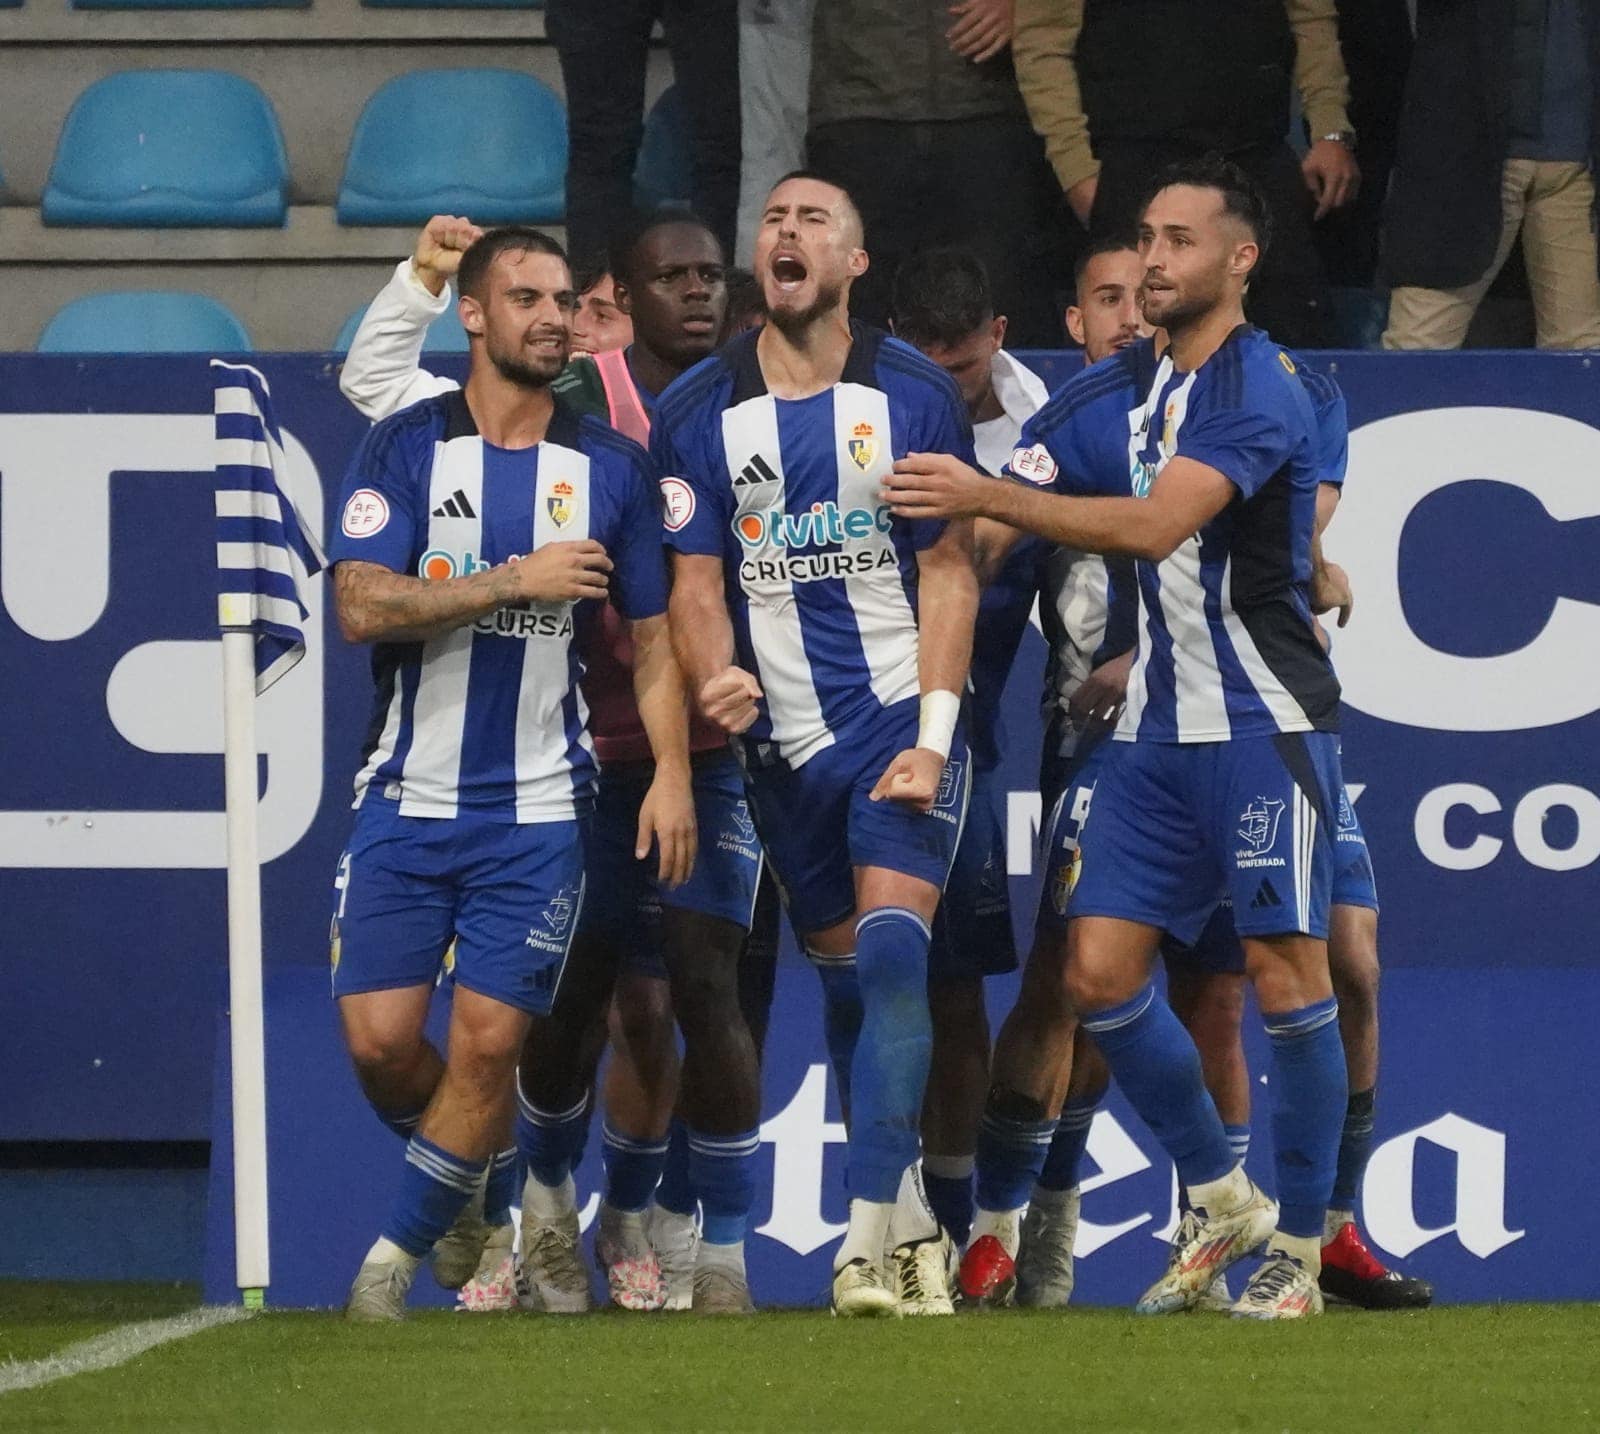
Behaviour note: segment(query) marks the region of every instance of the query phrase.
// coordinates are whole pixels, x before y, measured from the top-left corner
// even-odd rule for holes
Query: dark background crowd
[[[1251,318],[1291,347],[1457,348],[1464,345],[1600,348],[1594,165],[1600,130],[1600,5],[1588,0],[998,0],[547,0],[548,33],[559,53],[569,108],[568,239],[579,261],[599,253],[628,196],[643,129],[645,68],[653,27],[661,24],[692,129],[695,205],[746,262],[762,198],[774,179],[803,163],[850,188],[863,212],[873,266],[855,291],[859,316],[882,323],[899,263],[924,248],[961,244],[982,257],[1015,347],[1059,347],[1075,254],[1094,236],[1129,232],[1149,178],[1172,159],[1218,151],[1260,183],[1272,208],[1273,238],[1250,296]]]

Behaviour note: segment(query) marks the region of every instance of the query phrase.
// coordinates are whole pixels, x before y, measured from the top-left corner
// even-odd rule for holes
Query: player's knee
[[[653,1065],[672,1044],[674,1032],[673,1007],[667,984],[654,978],[620,982],[611,1017],[612,1038],[622,1044],[636,1063],[641,1066]]]
[[[365,1087],[406,1075],[423,1057],[427,1042],[422,1031],[401,1025],[374,1022],[346,1025],[347,1044],[352,1061]]]
[[[963,1043],[980,1039],[987,1045],[988,1035],[987,1013],[984,1004],[982,985],[977,979],[945,982],[930,982],[928,989],[929,1010],[936,1038]]]
[[[528,1028],[529,1018],[517,1009],[484,998],[467,1004],[458,991],[450,1031],[448,1061],[451,1066],[480,1071],[484,1080],[501,1078],[516,1067]]]
[[[1137,985],[1130,986],[1125,974],[1075,955],[1067,962],[1059,987],[1064,996],[1068,1014],[1102,1011],[1131,999],[1138,989]]]
[[[1368,963],[1340,963],[1333,966],[1331,973],[1334,992],[1339,1002],[1341,1012],[1347,1016],[1367,1020],[1375,1018],[1378,1010],[1380,974],[1376,959]]]

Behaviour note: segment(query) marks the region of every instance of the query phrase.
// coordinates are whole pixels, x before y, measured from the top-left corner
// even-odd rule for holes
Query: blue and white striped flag
[[[225,630],[248,629],[255,634],[255,687],[258,696],[298,662],[305,652],[306,583],[326,562],[316,537],[317,524],[297,509],[285,480],[288,465],[265,378],[255,367],[213,360],[219,625]]]

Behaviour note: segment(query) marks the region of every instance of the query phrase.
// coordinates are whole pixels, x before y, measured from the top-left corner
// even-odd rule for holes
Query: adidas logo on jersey
[[[1250,903],[1250,908],[1257,911],[1281,907],[1282,903],[1277,891],[1269,880],[1263,879]]]
[[[457,489],[453,494],[445,499],[439,506],[432,510],[431,516],[438,517],[461,518],[471,519],[477,516],[464,490]]]
[[[760,454],[756,454],[750,460],[734,477],[732,487],[737,488],[778,481],[778,475]]]

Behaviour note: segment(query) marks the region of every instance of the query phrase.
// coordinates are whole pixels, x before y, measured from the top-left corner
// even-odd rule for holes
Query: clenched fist
[[[482,233],[482,229],[460,216],[436,215],[431,218],[418,236],[411,263],[418,280],[436,297],[442,293],[448,281],[458,270],[462,255]]]
[[[730,666],[703,683],[698,695],[699,705],[705,716],[728,733],[736,735],[745,731],[754,723],[759,715],[758,701],[764,694],[755,676],[737,666]]]

